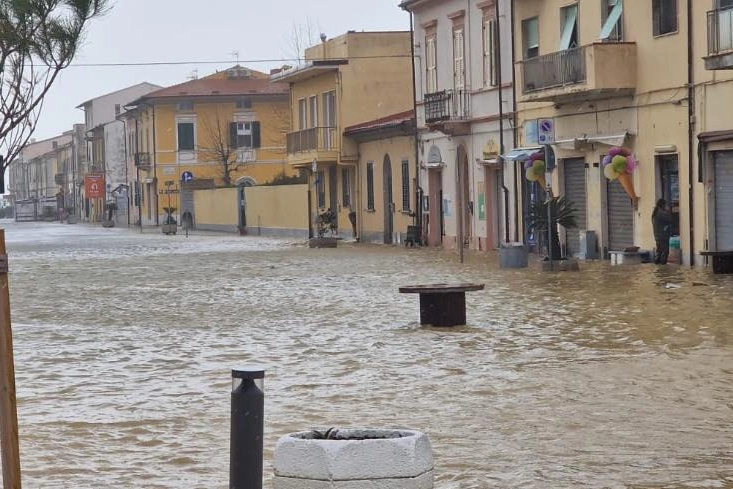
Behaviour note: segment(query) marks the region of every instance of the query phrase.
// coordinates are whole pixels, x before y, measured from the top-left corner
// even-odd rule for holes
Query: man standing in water
[[[654,237],[656,242],[656,249],[654,261],[655,264],[666,264],[668,259],[669,251],[669,242],[671,235],[671,213],[666,207],[666,201],[660,198],[657,202],[652,214],[652,220]]]

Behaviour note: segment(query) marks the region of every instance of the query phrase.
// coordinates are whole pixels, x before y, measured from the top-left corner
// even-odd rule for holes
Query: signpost
[[[184,182],[189,182],[193,180],[193,176],[192,172],[188,171],[184,171],[181,175],[181,181]]]
[[[546,145],[555,143],[555,127],[553,119],[538,119],[538,141],[540,145]]]

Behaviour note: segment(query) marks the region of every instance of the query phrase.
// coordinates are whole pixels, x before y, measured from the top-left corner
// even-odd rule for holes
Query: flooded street
[[[335,250],[310,250],[301,242],[237,236],[164,236],[159,232],[6,222],[9,257],[24,488],[223,488],[228,486],[230,368],[253,363],[266,367],[265,472],[269,479],[272,450],[278,437],[291,431],[335,426],[406,427],[427,432],[433,444],[438,488],[733,488],[733,277],[669,266],[610,267],[603,263],[583,264],[581,273],[539,274],[535,270],[499,271],[496,258],[472,254],[463,266],[452,253],[347,244]],[[399,285],[438,282],[485,282],[485,290],[467,294],[469,326],[449,330],[419,327],[417,296],[398,294]]]

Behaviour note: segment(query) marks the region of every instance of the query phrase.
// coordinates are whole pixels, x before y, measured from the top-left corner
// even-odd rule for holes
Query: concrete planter
[[[281,438],[275,448],[273,465],[275,474],[274,489],[433,489],[433,461],[431,445],[426,435],[420,432],[405,430],[366,430],[348,429],[331,431],[330,439],[316,439],[314,432],[292,433]]]
[[[163,224],[161,227],[162,233],[166,235],[170,235],[171,234],[175,235],[177,232],[177,225],[175,224]]]
[[[338,239],[331,237],[314,237],[309,240],[309,248],[337,248]]]

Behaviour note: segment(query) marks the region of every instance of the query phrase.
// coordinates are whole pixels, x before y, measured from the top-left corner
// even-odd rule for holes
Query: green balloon
[[[620,174],[621,173],[625,171],[627,162],[625,157],[621,155],[616,155],[612,160],[611,164],[616,172]]]

